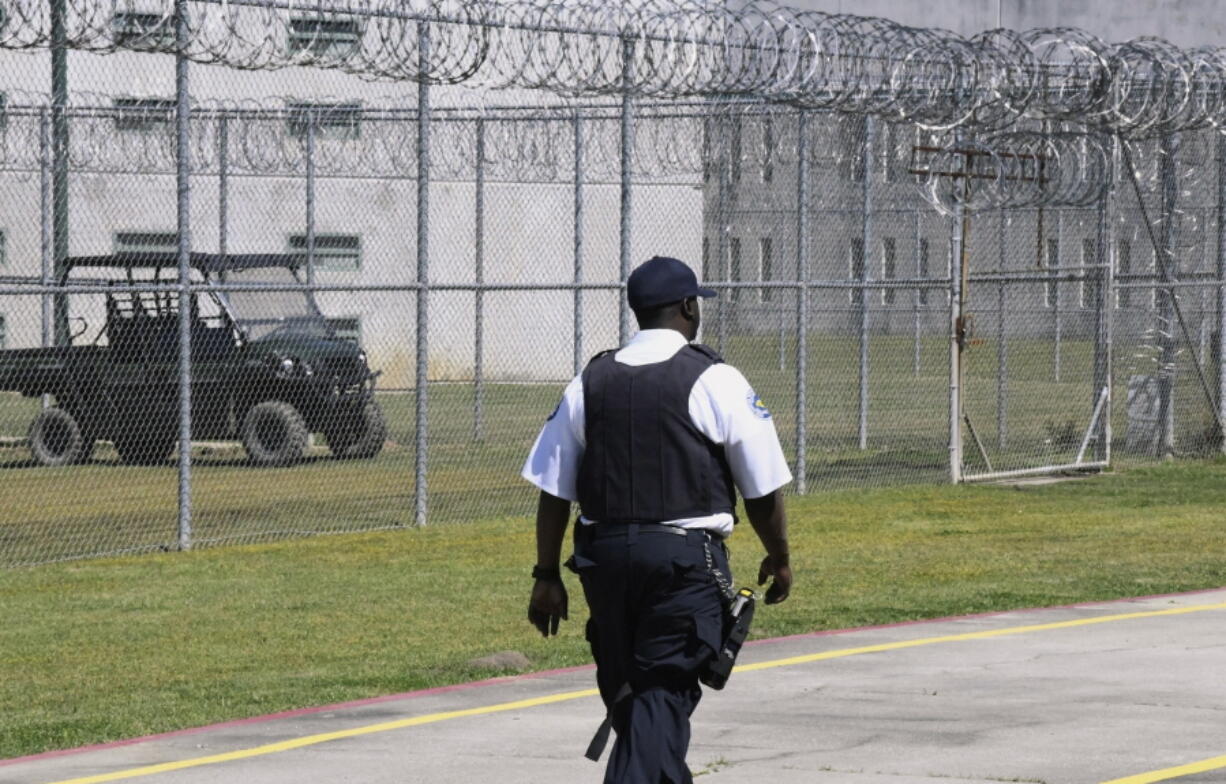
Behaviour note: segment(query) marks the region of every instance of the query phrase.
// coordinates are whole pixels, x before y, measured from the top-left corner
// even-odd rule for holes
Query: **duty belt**
[[[579,529],[583,535],[596,539],[616,537],[633,537],[639,534],[669,534],[694,538],[699,538],[704,541],[722,541],[722,536],[708,529],[702,528],[684,528],[677,526],[658,523],[610,523],[604,522],[592,524],[579,524]]]

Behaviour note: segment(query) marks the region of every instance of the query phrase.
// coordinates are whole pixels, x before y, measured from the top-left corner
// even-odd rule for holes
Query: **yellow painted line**
[[[60,781],[50,784],[96,784],[146,776],[283,752],[327,742],[455,719],[484,715],[557,703],[599,695],[597,689],[588,689],[454,711],[435,713],[332,732],[316,734],[230,752],[169,762]],[[1219,603],[1095,617],[942,636],[842,649],[739,666],[735,671],[748,672],[871,653],[883,652],[935,644],[975,640],[1136,619],[1185,614],[1216,610],[1226,610],[1226,603]],[[1160,781],[1162,778],[1131,778],[1108,784],[1138,784],[1145,781]],[[1221,761],[1221,766],[1226,766],[1226,758],[1214,758]]]
[[[987,639],[1033,632],[1076,627],[1119,621],[1226,609],[1226,603],[1199,605],[1160,610],[1092,617],[1059,622],[1004,628],[959,634],[893,642],[845,649],[841,649],[744,665],[736,668],[740,673],[808,663],[870,653],[883,652],[942,643]]]
[[[1102,784],[1147,784],[1214,770],[1226,767],[1226,755],[1224,755],[1192,763],[1111,780]]]
[[[597,689],[588,689],[455,711],[429,714],[343,730],[306,736],[285,741],[213,755],[187,759],[61,781],[54,784],[93,784],[151,775],[206,765],[238,760],[301,748],[326,742],[454,719],[533,707],[599,695]]]

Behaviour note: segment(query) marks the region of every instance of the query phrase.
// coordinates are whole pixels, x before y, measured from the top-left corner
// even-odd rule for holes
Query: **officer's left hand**
[[[544,637],[557,634],[560,620],[568,618],[568,597],[564,584],[559,580],[538,579],[533,588],[528,611],[528,619]]]
[[[767,579],[773,577],[773,581],[766,592],[765,599],[766,604],[776,604],[788,598],[792,584],[792,573],[786,556],[774,557],[767,555],[761,563],[758,580],[758,585],[763,585]]]

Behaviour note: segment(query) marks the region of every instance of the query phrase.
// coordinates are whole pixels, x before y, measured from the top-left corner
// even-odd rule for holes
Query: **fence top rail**
[[[425,283],[411,282],[378,284],[347,283],[281,284],[242,283],[212,283],[192,281],[185,285],[176,282],[154,283],[129,283],[113,284],[99,281],[67,284],[63,286],[38,282],[22,283],[0,278],[0,296],[15,295],[154,293],[174,293],[186,290],[192,293],[223,292],[360,292],[477,291],[500,291],[513,292],[590,290],[595,291],[621,291],[625,285],[619,282],[593,283],[560,282],[556,283]]]
[[[566,281],[530,283],[467,282],[339,283],[316,283],[312,284],[207,282],[191,281],[186,287],[190,292],[379,292],[456,291],[482,292],[622,291],[626,284],[619,282],[580,282]],[[879,289],[945,289],[951,284],[948,278],[893,278],[889,279],[817,279],[805,281],[768,280],[760,281],[704,281],[704,285],[717,290],[760,289],[795,290],[837,289],[842,290]],[[114,282],[99,280],[73,282],[63,285],[47,283],[36,277],[0,276],[0,296],[60,294],[107,294],[153,292],[179,292],[185,287],[178,282]],[[1097,279],[1085,274],[1071,271],[1054,275],[1047,273],[971,273],[969,282],[990,283],[1041,284],[1055,282],[1074,282]],[[1123,282],[1117,279],[1113,285],[1115,289],[1220,288],[1226,286],[1226,281],[1203,275],[1191,280]]]

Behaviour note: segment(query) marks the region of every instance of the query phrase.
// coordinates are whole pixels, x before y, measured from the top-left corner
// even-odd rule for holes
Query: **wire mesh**
[[[824,15],[755,2],[738,11],[698,3],[384,2],[270,3],[8,0],[0,35],[5,70],[0,147],[0,462],[6,501],[0,520],[0,565],[519,515],[532,505],[518,467],[566,382],[598,351],[616,346],[630,322],[622,292],[627,267],[659,254],[686,260],[719,296],[704,303],[702,338],[742,369],[768,406],[797,475],[795,490],[985,478],[1221,451],[1226,187],[1226,59],[1220,50],[1182,50],[1152,38],[1109,44],[1077,30],[990,31],[970,38],[847,15]],[[179,409],[180,390],[191,389],[190,420]],[[188,278],[180,278],[179,251],[190,250]],[[182,426],[192,434],[175,468]]]

